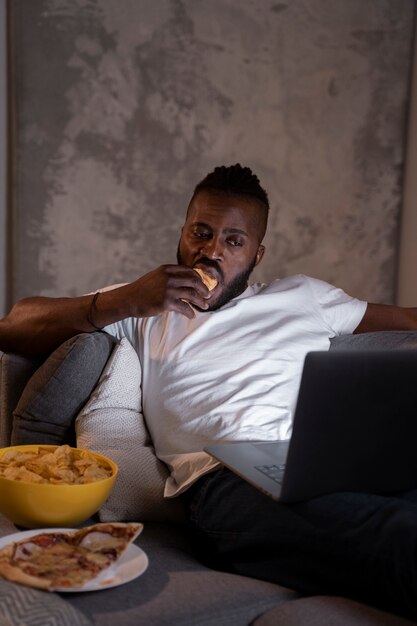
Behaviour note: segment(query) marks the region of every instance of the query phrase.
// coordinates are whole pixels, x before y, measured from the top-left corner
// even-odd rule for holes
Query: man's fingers
[[[208,308],[207,301],[211,294],[196,272],[190,268],[182,266],[168,265],[158,267],[133,283],[132,291],[135,302],[132,307],[134,316],[143,317],[157,315],[165,311],[176,311],[190,318],[194,317],[195,313],[191,306],[199,307],[202,311]]]
[[[193,319],[195,316],[195,312],[192,306],[185,300],[181,299],[177,301],[176,305],[172,307],[172,309],[179,313],[183,314],[185,316],[190,319]]]
[[[209,305],[208,300],[211,294],[208,294],[207,298],[203,297],[193,288],[183,288],[178,291],[181,300],[188,302],[192,305],[200,307],[202,309],[207,309]]]
[[[171,274],[169,281],[170,286],[177,288],[191,288],[196,292],[204,298],[209,298],[210,292],[196,271],[190,268],[181,266],[167,266],[167,273]]]

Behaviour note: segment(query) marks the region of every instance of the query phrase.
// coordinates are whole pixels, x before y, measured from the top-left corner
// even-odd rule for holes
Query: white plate
[[[80,587],[74,588],[58,587],[53,590],[63,592],[75,592],[94,591],[111,588],[131,581],[144,573],[147,568],[149,563],[148,558],[145,552],[135,544],[130,544],[117,562],[102,572],[96,577]],[[73,531],[78,529],[56,528],[47,528],[24,531],[8,535],[0,538],[0,549],[11,543],[23,540],[42,533],[63,532]]]

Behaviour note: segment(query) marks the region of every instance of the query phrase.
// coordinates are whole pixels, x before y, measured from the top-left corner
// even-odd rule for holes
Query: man
[[[164,491],[168,497],[184,493],[190,504],[190,521],[201,534],[205,546],[215,565],[235,572],[275,581],[308,593],[337,593],[362,599],[417,617],[417,491],[398,498],[359,494],[335,494],[291,506],[274,502],[218,464],[201,450],[213,440],[272,440],[290,438],[292,415],[305,354],[310,351],[327,349],[332,335],[388,329],[417,329],[417,310],[364,303],[319,280],[301,276],[248,286],[249,273],[262,261],[269,203],[257,177],[247,168],[236,166],[215,168],[196,188],[190,203],[178,247],[178,265],[161,266],[133,282],[79,298],[30,298],[17,303],[0,324],[0,349],[45,353],[76,333],[102,329],[117,337],[127,336],[138,353],[142,369],[143,411],[158,455],[172,470]],[[205,270],[218,284],[210,292],[194,269]]]

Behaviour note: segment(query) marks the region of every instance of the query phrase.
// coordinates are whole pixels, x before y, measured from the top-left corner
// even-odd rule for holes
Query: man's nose
[[[202,254],[208,258],[217,260],[223,258],[223,248],[221,243],[218,238],[213,237],[212,239],[205,241],[203,246],[201,250]]]

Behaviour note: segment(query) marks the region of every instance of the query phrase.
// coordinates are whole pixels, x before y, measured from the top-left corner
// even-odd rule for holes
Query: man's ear
[[[265,251],[265,247],[264,245],[260,245],[258,248],[258,250],[256,255],[256,259],[255,266],[259,264],[263,257]]]

